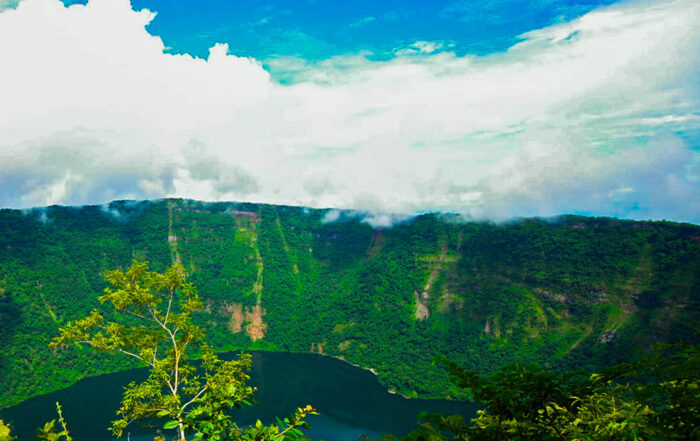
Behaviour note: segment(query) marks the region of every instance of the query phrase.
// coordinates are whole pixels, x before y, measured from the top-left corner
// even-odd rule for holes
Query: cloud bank
[[[166,53],[162,40],[145,30],[155,13],[133,10],[128,0],[92,0],[86,5],[64,6],[59,0],[26,0],[0,14],[0,206],[19,208],[52,204],[103,203],[112,199],[178,196],[196,199],[251,201],[400,213],[433,210],[455,211],[477,219],[579,213],[700,222],[700,28],[700,3],[693,0],[626,3],[593,11],[575,20],[528,32],[506,52],[482,56],[458,56],[443,42],[416,42],[397,50],[389,61],[372,61],[367,53],[343,55],[312,63],[293,57],[261,61],[232,55],[224,44],[213,46],[207,59]],[[275,81],[267,69],[287,75],[288,85]]]

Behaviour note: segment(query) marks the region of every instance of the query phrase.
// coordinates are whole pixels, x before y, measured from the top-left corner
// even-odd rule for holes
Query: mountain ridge
[[[30,210],[0,210],[0,343],[6,356],[0,363],[0,381],[11,386],[0,394],[0,405],[6,406],[33,395],[67,385],[83,376],[131,367],[108,357],[89,358],[78,350],[54,353],[45,347],[57,327],[97,306],[96,297],[104,286],[101,276],[106,270],[127,265],[133,259],[148,260],[156,270],[181,261],[207,303],[207,312],[198,318],[209,330],[210,338],[219,350],[253,349],[327,353],[373,369],[386,387],[408,396],[463,396],[431,362],[434,355],[448,356],[464,366],[484,372],[509,362],[535,362],[561,369],[597,367],[634,358],[636,352],[648,349],[653,342],[695,338],[684,323],[698,318],[700,283],[700,226],[662,221],[638,221],[565,215],[556,219],[526,218],[505,223],[457,221],[454,215],[423,214],[385,228],[371,228],[356,211],[341,211],[333,222],[325,222],[329,209],[228,202],[205,203],[177,198],[152,201],[117,201],[100,206],[68,207],[55,206]]]

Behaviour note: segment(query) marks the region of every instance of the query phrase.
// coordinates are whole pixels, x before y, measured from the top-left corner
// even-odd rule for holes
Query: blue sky
[[[391,57],[395,48],[405,46],[415,41],[443,41],[452,45],[457,54],[483,54],[506,50],[516,42],[521,33],[578,17],[599,6],[614,3],[610,0],[510,0],[402,1],[394,0],[372,1],[363,0],[349,1],[319,0],[249,1],[194,0],[184,1],[161,0],[132,0],[135,9],[148,9],[159,13],[148,27],[149,32],[160,36],[173,53],[185,53],[206,58],[210,47],[216,43],[228,43],[232,53],[264,60],[276,56],[299,56],[308,60],[317,60],[351,52],[370,51],[377,57]],[[83,4],[87,1],[68,1],[64,4]]]
[[[619,2],[559,1],[330,1],[94,0],[72,3],[59,0],[0,0],[0,85],[4,85],[0,109],[0,206],[20,208],[53,204],[101,204],[117,198],[142,199],[174,196],[208,200],[233,200],[344,208],[403,215],[428,210],[455,211],[473,219],[508,219],[515,216],[551,216],[568,213],[700,222],[700,14],[700,3],[694,0],[630,0]]]

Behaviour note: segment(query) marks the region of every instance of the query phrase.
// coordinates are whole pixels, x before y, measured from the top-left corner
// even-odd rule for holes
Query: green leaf
[[[179,423],[179,422],[175,420],[172,420],[167,422],[163,425],[164,430],[165,429],[172,429],[178,427]]]

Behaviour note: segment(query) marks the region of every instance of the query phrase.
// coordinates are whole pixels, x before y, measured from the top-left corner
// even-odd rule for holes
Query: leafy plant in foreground
[[[309,428],[303,419],[316,411],[310,406],[297,409],[293,416],[268,427],[259,422],[253,427],[241,430],[230,416],[230,411],[248,403],[255,389],[246,385],[251,359],[249,355],[242,355],[236,360],[222,361],[206,343],[204,330],[192,322],[192,314],[204,306],[194,286],[186,281],[186,270],[178,263],[161,273],[149,271],[147,263],[135,261],[126,271],[116,270],[108,272],[106,279],[110,285],[98,301],[111,305],[114,312],[109,318],[94,309],[87,317],[69,323],[60,330],[60,335],[51,342],[52,348],[74,344],[90,346],[97,350],[118,353],[135,358],[149,367],[149,377],[141,383],[133,382],[126,387],[117,418],[110,427],[115,436],[121,436],[125,428],[133,421],[156,418],[166,419],[162,429],[175,429],[179,440],[185,440],[185,433],[193,433],[195,439],[218,440],[281,440],[287,437],[298,437],[302,434],[297,428]],[[190,360],[196,353],[202,360],[198,369]]]
[[[62,413],[62,409],[59,403],[57,401],[56,406],[61,430],[56,429],[56,419],[52,420],[46,423],[43,428],[39,429],[36,438],[42,441],[73,441]]]

